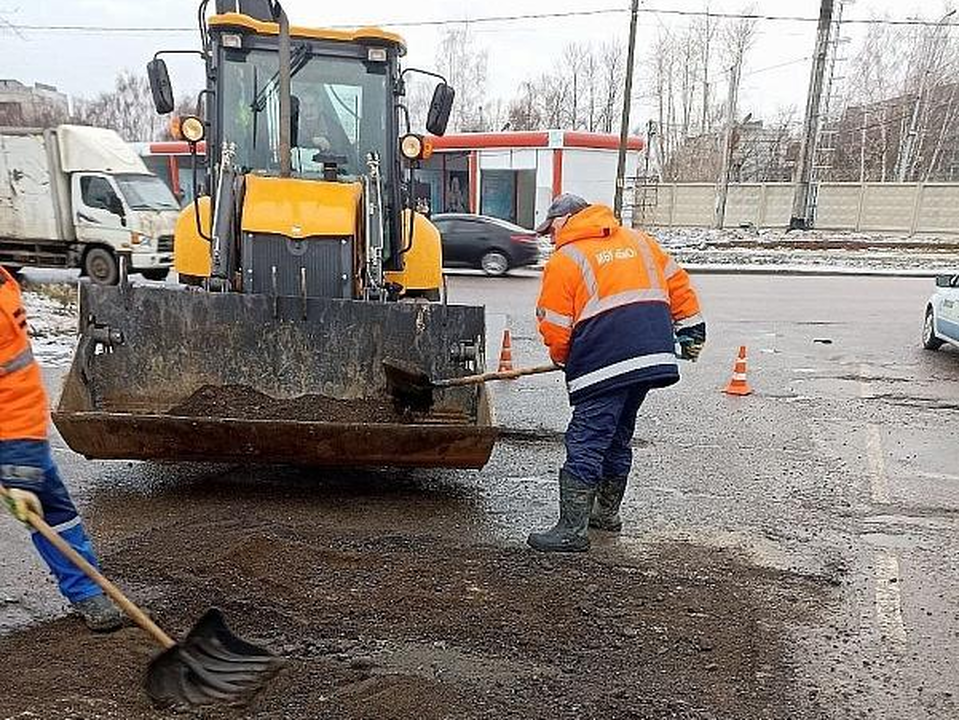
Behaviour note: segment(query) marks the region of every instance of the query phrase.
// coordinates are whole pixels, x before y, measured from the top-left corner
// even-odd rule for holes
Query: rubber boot
[[[589,549],[590,543],[587,531],[590,513],[594,503],[596,487],[582,482],[571,474],[561,471],[559,479],[560,491],[559,511],[560,517],[554,527],[544,532],[530,534],[527,541],[529,546],[536,550],[546,552],[583,552]]]
[[[112,601],[103,594],[98,594],[71,604],[75,611],[80,614],[89,630],[96,632],[111,632],[123,627],[123,617]]]
[[[589,527],[594,529],[611,532],[620,532],[622,528],[622,521],[619,514],[620,507],[625,491],[627,483],[627,478],[618,478],[614,479],[603,479],[597,489],[596,500],[590,518]]]

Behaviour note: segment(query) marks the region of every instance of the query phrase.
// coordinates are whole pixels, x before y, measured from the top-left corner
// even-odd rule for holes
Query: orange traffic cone
[[[724,388],[723,392],[731,395],[744,396],[752,393],[752,391],[747,382],[747,351],[746,346],[740,346],[738,356],[735,363],[733,375],[727,386]]]
[[[499,361],[498,372],[508,371],[513,370],[512,360],[511,337],[509,329],[505,329],[503,335],[502,344]]]

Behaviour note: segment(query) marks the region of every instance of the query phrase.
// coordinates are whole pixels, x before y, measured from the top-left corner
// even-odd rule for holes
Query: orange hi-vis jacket
[[[702,323],[699,302],[686,274],[650,236],[621,227],[609,207],[593,204],[572,216],[556,236],[556,249],[544,269],[537,313],[539,330],[554,362],[563,364],[571,403],[626,385],[642,383],[652,387],[664,387],[679,381],[674,334],[676,328]]]
[[[48,401],[43,385],[39,367],[33,356],[28,333],[26,316],[17,282],[4,268],[0,267],[0,442],[10,440],[42,440],[47,438],[48,414]]]

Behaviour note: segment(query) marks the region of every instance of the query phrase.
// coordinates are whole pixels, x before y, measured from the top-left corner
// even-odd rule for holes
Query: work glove
[[[702,322],[694,325],[677,329],[676,334],[677,341],[680,347],[680,358],[696,362],[705,344],[706,338],[706,324]]]
[[[23,523],[27,523],[28,519],[28,512],[31,511],[42,518],[43,512],[39,498],[32,492],[26,490],[15,488],[8,488],[3,498],[5,504],[14,517]]]

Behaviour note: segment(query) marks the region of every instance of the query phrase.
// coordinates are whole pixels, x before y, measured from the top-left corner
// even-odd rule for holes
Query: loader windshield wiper
[[[257,93],[255,83],[255,95],[250,107],[254,114],[261,112],[265,109],[267,102],[267,95],[279,84],[279,68]],[[308,45],[301,45],[295,51],[291,53],[291,79],[297,75],[306,65],[308,61],[314,54]]]

